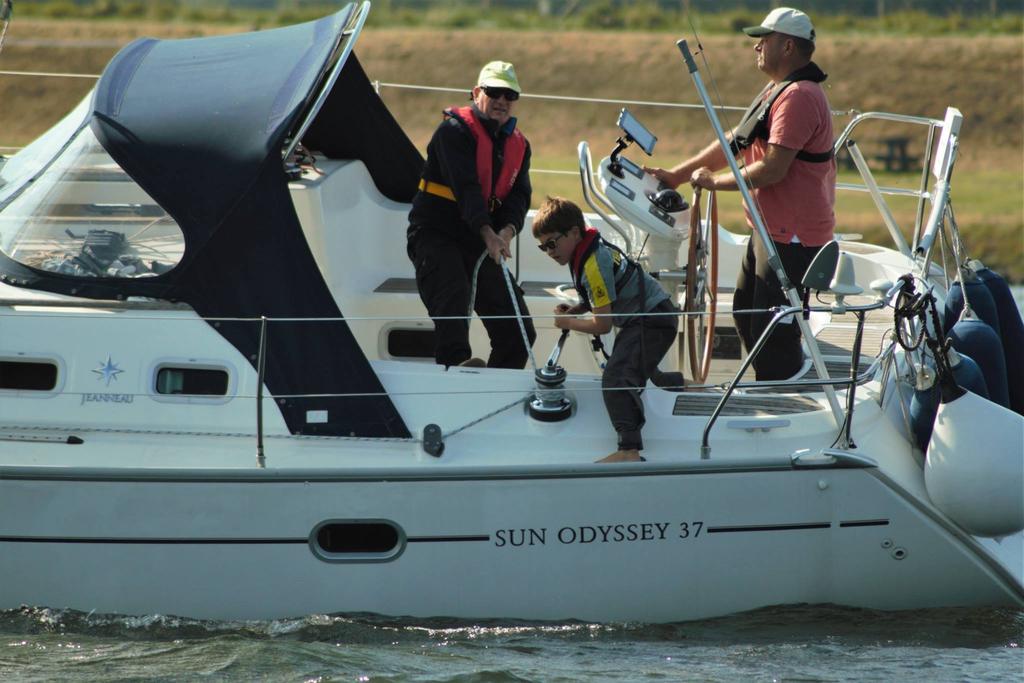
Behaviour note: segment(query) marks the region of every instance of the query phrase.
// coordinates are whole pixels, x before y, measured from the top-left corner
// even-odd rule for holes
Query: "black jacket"
[[[527,141],[522,167],[509,194],[498,208],[491,214],[483,197],[476,166],[476,144],[470,129],[457,118],[447,116],[435,131],[427,147],[427,156],[422,177],[449,187],[456,197],[456,202],[421,191],[414,196],[409,217],[409,239],[420,229],[441,231],[475,248],[483,248],[483,241],[479,235],[480,228],[488,223],[496,233],[508,223],[514,225],[517,233],[522,230],[525,217],[530,205],[532,190],[529,178],[531,150]],[[474,105],[473,111],[494,140],[493,150],[492,173],[495,180],[500,172],[505,143],[509,135],[515,128],[515,117],[499,130],[496,122],[482,116]]]

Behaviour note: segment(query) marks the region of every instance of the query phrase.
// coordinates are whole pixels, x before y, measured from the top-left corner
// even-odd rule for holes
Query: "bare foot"
[[[619,450],[595,462],[598,463],[636,462],[646,461],[646,459],[640,455],[638,450],[634,449],[627,449],[623,450]]]

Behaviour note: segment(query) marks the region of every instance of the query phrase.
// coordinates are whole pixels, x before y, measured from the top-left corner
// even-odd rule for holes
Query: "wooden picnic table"
[[[883,138],[881,141],[885,146],[885,152],[875,156],[876,160],[884,163],[886,171],[903,172],[910,170],[917,162],[917,157],[913,156],[908,153],[908,148],[910,140],[904,136]]]
[[[872,159],[883,164],[886,171],[895,172],[905,172],[914,169],[918,161],[918,157],[909,153],[910,138],[901,136],[896,136],[879,139],[879,153],[873,155]],[[854,163],[848,151],[844,148],[837,153],[837,163],[844,168],[851,170],[855,169]]]

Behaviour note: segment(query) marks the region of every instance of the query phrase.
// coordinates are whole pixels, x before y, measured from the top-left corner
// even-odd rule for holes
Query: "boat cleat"
[[[791,454],[791,463],[794,468],[804,469],[817,468],[855,468],[878,467],[878,463],[870,457],[844,450],[831,448],[814,451],[810,449],[800,449]]]

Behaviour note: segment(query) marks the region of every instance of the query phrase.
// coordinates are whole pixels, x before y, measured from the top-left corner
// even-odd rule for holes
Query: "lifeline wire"
[[[287,323],[333,322],[412,321],[443,320],[466,320],[473,316],[446,316],[412,315],[394,316],[382,315],[368,316],[314,317],[303,318],[281,317],[267,318],[268,322]],[[163,320],[193,323],[200,321],[210,323],[237,322],[260,322],[261,318],[231,317],[220,317],[145,315],[124,314],[118,317],[123,320]],[[647,317],[697,317],[705,314],[698,311],[673,311],[667,312],[623,313],[591,314],[595,317],[620,317],[624,318]],[[94,318],[93,313],[75,313],[71,312],[49,313],[33,311],[33,317],[54,318]],[[771,313],[772,307],[760,309],[738,309],[730,312],[732,316],[741,315]],[[110,302],[110,306],[93,306],[88,308],[130,310],[131,306],[125,306],[120,302]],[[24,299],[0,299],[0,307],[24,305]],[[477,316],[482,320],[516,319],[516,314]],[[23,311],[0,311],[0,318],[22,316]],[[530,318],[555,319],[561,314],[531,314]],[[190,309],[181,309],[189,314],[194,312]],[[76,304],[80,309],[82,304]]]

